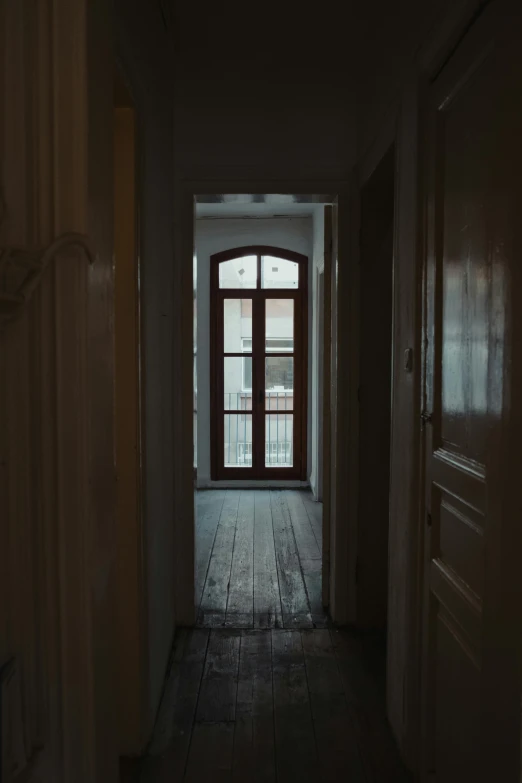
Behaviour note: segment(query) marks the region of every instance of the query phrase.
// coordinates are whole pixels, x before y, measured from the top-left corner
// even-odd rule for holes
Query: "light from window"
[[[265,455],[267,464],[286,464],[291,458],[292,445],[291,441],[282,441],[278,443],[265,443]],[[252,443],[238,443],[238,463],[242,465],[252,465]]]
[[[299,281],[299,265],[295,262],[270,256],[263,256],[261,260],[261,288],[266,289],[297,289]]]
[[[219,265],[219,289],[257,288],[257,256],[247,256],[222,262]]]
[[[294,343],[293,338],[266,338],[266,352],[280,353],[284,352],[292,353],[294,349]],[[252,361],[243,359],[243,391],[252,391]],[[252,353],[252,338],[242,338],[242,352],[247,353]],[[285,374],[286,383],[285,390],[293,389],[293,372],[290,371]],[[271,364],[278,364],[277,359],[274,359]],[[293,364],[289,366],[293,369]],[[275,380],[270,377],[270,381]],[[288,369],[285,364],[285,369]]]

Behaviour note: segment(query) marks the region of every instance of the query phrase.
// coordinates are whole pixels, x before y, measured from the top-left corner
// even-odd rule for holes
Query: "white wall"
[[[313,231],[312,278],[312,284],[310,288],[310,294],[312,302],[312,312],[311,369],[311,440],[309,460],[310,464],[310,484],[316,499],[320,500],[321,488],[318,481],[319,477],[318,470],[318,442],[321,432],[321,421],[317,414],[318,407],[320,360],[320,352],[323,348],[318,343],[318,319],[317,296],[318,273],[319,269],[324,268],[324,205],[319,205],[316,209],[313,216]]]
[[[237,247],[258,244],[270,245],[298,252],[308,257],[309,304],[309,350],[308,375],[309,379],[308,430],[308,476],[310,469],[311,439],[311,379],[312,373],[311,360],[311,282],[313,247],[313,222],[311,217],[282,218],[196,219],[197,291],[197,366],[198,410],[197,433],[197,474],[198,486],[207,486],[210,481],[210,325],[210,256],[216,253]]]

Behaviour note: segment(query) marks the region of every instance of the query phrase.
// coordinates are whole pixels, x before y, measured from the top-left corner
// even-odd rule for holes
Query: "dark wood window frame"
[[[210,261],[210,306],[211,464],[211,479],[216,480],[230,479],[297,480],[306,480],[307,468],[308,352],[308,257],[280,247],[258,245],[234,248],[212,255]],[[252,438],[254,446],[253,467],[224,467],[224,385],[223,300],[232,298],[252,299],[253,321],[265,324],[265,299],[294,299],[294,306],[293,457],[293,467],[265,467],[265,414],[266,392],[260,397],[258,389],[264,389],[264,358],[260,368],[261,359],[266,353],[263,341],[264,329],[257,328],[252,336],[253,379],[252,406]],[[254,254],[257,258],[257,288],[219,288],[219,273],[220,263]],[[271,256],[297,263],[299,271],[298,288],[261,288],[261,260],[262,256]],[[272,357],[284,356],[289,354],[270,351],[268,355]],[[226,356],[244,356],[243,352]]]

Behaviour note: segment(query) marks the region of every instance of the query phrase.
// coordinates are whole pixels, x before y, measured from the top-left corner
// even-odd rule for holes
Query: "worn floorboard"
[[[321,600],[321,504],[314,501],[310,492],[283,490],[214,490],[198,493],[196,500],[196,574],[195,595],[199,628],[180,630],[176,637],[154,735],[141,766],[140,783],[294,783],[348,781],[352,783],[409,783],[386,719],[382,638],[330,628]]]
[[[240,632],[236,630],[228,630],[211,634],[209,642],[196,715],[196,722],[224,722],[233,721],[235,717],[240,641]]]
[[[344,688],[329,630],[302,631],[302,642],[306,667],[317,752],[321,760],[321,779],[330,783],[344,779],[354,783],[365,783],[365,775],[356,739],[355,728],[349,704],[345,696]]]
[[[240,495],[234,544],[225,625],[229,627],[242,628],[252,628],[253,624],[254,544],[254,503],[255,497],[253,491],[242,491]]]
[[[299,628],[326,627],[328,623],[321,601],[321,543],[317,536],[321,505],[313,502],[310,491],[282,490],[212,490],[198,493],[196,505],[196,601],[198,625],[209,628],[223,627],[236,628]],[[306,509],[313,503],[313,515]]]
[[[233,723],[200,723],[195,725],[193,733],[186,773],[184,779],[186,783],[230,783],[232,767],[234,728]]]
[[[253,587],[254,607],[254,627],[259,628],[275,628],[282,627],[282,614],[276,558],[271,509],[269,491],[255,492],[254,543],[254,583]]]
[[[142,765],[141,783],[214,783],[221,780],[230,783],[308,783],[343,781],[351,783],[412,783],[402,765],[386,720],[382,683],[373,677],[366,653],[369,638],[351,632],[331,629],[274,630],[219,629],[182,630],[178,633],[154,737]]]
[[[276,780],[275,759],[273,690],[272,667],[272,645],[270,632],[258,631],[249,631],[242,634],[241,639],[237,694],[234,745],[233,782],[251,781],[255,783],[270,783]]]
[[[289,490],[282,493],[283,501],[286,502],[290,516],[295,539],[299,554],[301,560],[310,560],[314,559],[321,560],[321,550],[318,544],[303,498],[303,491]]]
[[[276,752],[277,774],[278,780],[315,781],[319,780],[319,768],[310,703],[305,664],[300,631],[285,630],[279,631],[273,630],[272,635]]]
[[[229,591],[232,561],[240,496],[240,492],[227,492],[222,505],[220,517],[208,568],[198,615],[198,624],[211,627],[218,625],[224,625]]]
[[[177,634],[152,742],[143,764],[142,783],[175,783],[183,781],[189,748],[193,722],[199,693],[208,644],[209,631],[204,629],[181,629]]]
[[[285,501],[284,492],[274,490],[270,492],[275,545],[279,584],[283,614],[283,624],[285,628],[298,627],[312,627],[311,609],[298,552],[290,514]]]
[[[196,518],[195,541],[196,556],[195,561],[195,593],[197,606],[201,604],[203,589],[207,576],[208,568],[223,504],[226,494],[226,490],[218,490],[210,492],[201,492],[196,494]]]
[[[311,492],[302,492],[302,500],[307,512],[316,540],[320,552],[322,548],[322,503],[315,501],[315,500]]]

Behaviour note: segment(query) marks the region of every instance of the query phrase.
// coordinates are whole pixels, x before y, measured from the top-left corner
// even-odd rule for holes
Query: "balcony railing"
[[[265,392],[265,467],[293,467],[293,391],[277,391]],[[250,391],[242,391],[225,394],[226,401],[224,442],[226,467],[252,467],[252,396]],[[228,409],[235,412],[227,413]]]

